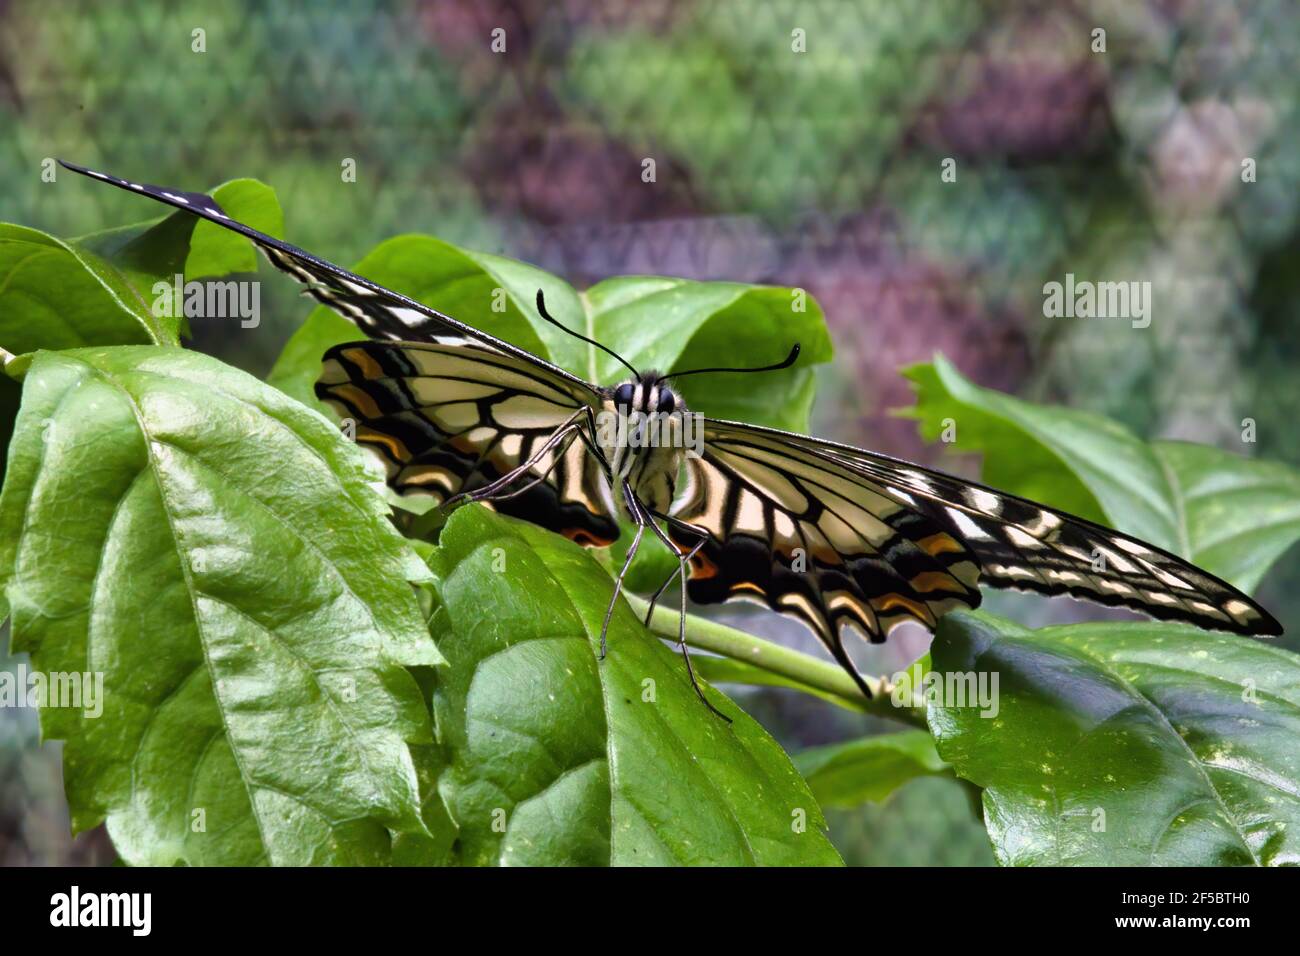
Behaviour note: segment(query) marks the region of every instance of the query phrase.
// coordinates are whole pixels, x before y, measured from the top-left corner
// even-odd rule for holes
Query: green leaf
[[[1084,411],[1038,405],[971,384],[940,356],[931,365],[916,365],[904,373],[916,384],[917,404],[909,413],[921,421],[921,432],[929,441],[940,437],[946,418],[956,424],[956,450],[983,452],[983,479],[993,486],[1122,530],[1182,556],[1249,593],[1268,569],[1300,536],[1300,471],[1284,465],[1239,457],[1212,447],[1165,441],[1146,443],[1112,419]]]
[[[423,832],[415,772],[407,742],[429,741],[428,711],[406,666],[440,664],[410,583],[429,579],[426,567],[386,520],[386,507],[370,487],[360,454],[326,420],[239,371],[202,355],[175,348],[123,347],[38,353],[26,377],[0,508],[0,585],[11,606],[14,647],[29,652],[38,671],[103,674],[102,714],[49,705],[40,711],[44,735],[65,739],[65,783],[75,830],[106,820],[118,854],[132,864],[374,863],[389,852],[386,829]]]
[[[9,224],[0,224],[0,347],[17,356],[40,349],[67,349],[99,344],[176,344],[176,322],[153,316],[149,299],[144,299],[111,262],[75,242],[66,242],[37,230]]]
[[[1253,591],[1267,571],[1300,537],[1300,470],[1275,462],[1241,458],[1212,447],[1183,442],[1155,442],[1151,446],[1168,480],[1179,519],[1180,545],[1192,560],[1248,592]]]
[[[402,236],[380,244],[353,268],[357,273],[483,331],[517,345],[596,384],[613,384],[629,374],[615,359],[543,321],[535,310],[535,292],[544,290],[548,311],[560,322],[617,350],[639,369],[677,370],[717,365],[721,354],[728,365],[755,366],[779,362],[797,341],[804,347],[795,368],[763,374],[759,383],[744,383],[733,374],[683,378],[681,388],[690,408],[711,416],[806,431],[815,387],[811,365],[831,360],[832,350],[821,309],[811,297],[796,298],[794,289],[652,277],[628,277],[603,281],[580,297],[562,279],[525,263],[461,249],[428,236]],[[313,388],[324,350],[361,335],[352,323],[320,305],[291,339],[267,380],[294,397],[316,407]]]
[[[911,730],[873,736],[806,750],[795,756],[795,764],[805,777],[820,804],[825,807],[853,807],[865,802],[881,802],[904,784],[916,777],[930,775],[949,775],[950,769],[937,753],[931,735],[924,730]]]
[[[655,368],[663,372],[721,365],[757,367],[782,361],[796,342],[803,347],[795,367],[748,378],[733,373],[686,377],[678,385],[689,407],[708,416],[806,432],[815,388],[811,365],[831,361],[833,350],[820,307],[811,296],[797,297],[800,290],[722,282],[704,282],[658,277],[620,277],[599,283],[587,291],[586,299],[596,337],[615,349],[639,369]],[[598,357],[599,381],[608,383],[619,379],[618,362],[602,353]]]
[[[710,698],[735,721],[730,726],[707,711],[692,691],[680,657],[649,635],[621,601],[610,628],[608,657],[598,662],[598,634],[612,585],[607,575],[586,552],[561,537],[472,505],[451,515],[432,560],[439,602],[432,624],[451,666],[439,674],[433,701],[441,740],[451,757],[439,786],[459,827],[462,862],[473,864],[839,864],[838,856],[824,835],[824,820],[811,793],[777,744],[730,700],[709,689]]]
[[[364,338],[363,334],[352,321],[319,305],[289,339],[267,377],[267,383],[302,403],[332,417],[337,417],[329,408],[315,397],[314,385],[320,374],[322,354],[332,345]]]
[[[234,273],[258,271],[258,255],[253,245],[241,235],[207,220],[198,219],[194,227],[183,271],[186,280],[223,276]],[[276,238],[283,237],[283,215],[275,191],[269,186],[250,177],[230,181],[213,190],[211,195],[231,218]]]
[[[940,755],[963,776],[983,788],[986,823],[999,860],[1005,864],[1162,866],[1294,863],[1300,856],[1300,754],[1294,744],[1300,732],[1300,657],[1262,642],[1181,625],[1090,623],[1031,630],[984,613],[961,612],[943,618],[932,650],[936,675],[988,673],[988,688],[996,674],[996,714],[982,718],[980,708],[936,694],[927,712]]]
[[[18,356],[41,348],[54,350],[103,345],[149,344],[178,345],[181,318],[155,313],[155,283],[173,283],[176,275],[195,278],[256,269],[256,257],[252,245],[241,236],[179,210],[165,218],[109,230],[67,241],[24,227],[0,223],[0,347]],[[234,218],[276,236],[282,231],[282,218],[273,190],[258,181],[235,180],[215,189],[213,195]]]

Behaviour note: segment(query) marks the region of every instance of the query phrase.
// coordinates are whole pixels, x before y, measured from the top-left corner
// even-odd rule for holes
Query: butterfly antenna
[[[537,309],[542,318],[569,334],[603,351],[613,357],[629,370],[635,378],[640,378],[639,372],[626,360],[611,349],[597,341],[571,329],[561,323],[548,313],[545,305],[543,291],[539,288],[536,298]]]
[[[796,343],[785,359],[778,363],[766,366],[749,368],[741,367],[720,367],[704,368],[673,372],[658,378],[656,384],[670,378],[675,378],[686,375],[705,373],[726,372],[764,372],[784,369],[793,365],[801,351],[801,345]]]

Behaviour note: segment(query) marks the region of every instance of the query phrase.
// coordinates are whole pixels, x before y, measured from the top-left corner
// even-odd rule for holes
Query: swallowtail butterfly
[[[872,693],[849,659],[842,637],[851,628],[877,643],[904,620],[934,628],[941,614],[980,603],[979,584],[1073,597],[1140,610],[1154,617],[1249,635],[1279,635],[1279,623],[1253,600],[1218,578],[1152,545],[1022,498],[887,456],[798,434],[728,421],[704,420],[702,455],[686,455],[682,447],[614,442],[596,426],[598,415],[634,426],[654,414],[681,429],[688,411],[669,382],[685,374],[759,371],[788,367],[798,356],[797,344],[784,361],[761,369],[700,369],[666,375],[635,369],[611,350],[569,329],[564,330],[611,354],[629,369],[630,378],[608,387],[590,383],[528,352],[231,219],[208,195],[135,183],[65,163],[75,171],[190,212],[250,238],[278,268],[304,284],[306,293],[356,323],[371,338],[328,349],[315,393],[356,424],[356,440],[380,454],[396,494],[430,496],[443,505],[472,498],[593,547],[610,545],[619,535],[619,516],[637,528],[606,613],[601,645],[631,560],[648,530],[678,556],[679,566],[654,599],[679,577],[682,582],[682,651],[687,597],[702,604],[749,598],[807,624],[868,697]],[[539,291],[539,316],[559,326],[547,313]]]

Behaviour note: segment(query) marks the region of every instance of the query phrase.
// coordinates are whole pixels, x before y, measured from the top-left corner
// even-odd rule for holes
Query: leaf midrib
[[[154,437],[132,392],[111,374],[88,363],[80,362],[84,367],[113,387],[125,400],[136,422],[143,444],[148,464],[140,474],[149,473],[157,490],[182,576],[196,629],[200,636],[199,642],[206,670],[213,687],[212,692],[217,711],[221,719],[224,736],[239,770],[241,781],[247,795],[250,810],[257,824],[264,852],[269,860],[271,841],[267,829],[260,815],[254,793],[254,788],[271,790],[319,814],[321,812],[302,801],[301,797],[259,780],[248,771],[230,728],[222,698],[216,691],[215,670],[210,656],[208,640],[203,636],[205,631],[204,618],[197,605],[198,595],[225,605],[269,634],[297,660],[302,662],[320,693],[353,743],[356,751],[370,773],[367,780],[373,778],[373,768],[368,764],[366,748],[358,744],[355,731],[337,711],[337,704],[321,683],[315,670],[290,646],[276,634],[224,599],[198,588],[186,557],[188,553],[180,545],[181,538],[175,526],[172,507],[163,481],[158,477],[164,472],[154,452],[154,443],[167,446],[228,481],[228,477],[179,446]],[[318,546],[254,495],[245,492],[244,496],[287,530],[334,572],[345,591],[365,609],[374,630],[382,642],[382,632],[368,603],[361,600],[336,565],[322,552]],[[264,412],[269,418],[302,441],[288,426]],[[140,476],[138,474],[126,491],[132,489]],[[160,375],[159,377],[181,381],[174,376]],[[102,547],[99,558],[101,566],[104,556]],[[89,654],[89,634],[85,653]],[[126,499],[124,494],[117,507]],[[355,506],[350,496],[344,496]],[[56,409],[62,405],[63,397]],[[64,397],[72,391],[68,389]]]

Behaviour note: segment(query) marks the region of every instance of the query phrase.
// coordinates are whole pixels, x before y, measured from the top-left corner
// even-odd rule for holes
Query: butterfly
[[[370,338],[327,349],[315,393],[355,427],[355,440],[380,455],[395,494],[429,497],[444,508],[475,500],[568,537],[586,547],[607,547],[620,536],[620,518],[635,530],[602,623],[601,651],[629,566],[648,532],[677,556],[678,566],[653,596],[650,611],[675,579],[682,583],[679,641],[693,686],[700,692],[685,644],[686,604],[754,600],[807,625],[868,698],[872,692],[850,659],[843,637],[851,630],[879,643],[898,625],[911,620],[933,630],[946,612],[980,605],[982,585],[1073,597],[1138,610],[1153,617],[1248,635],[1280,635],[1281,627],[1269,613],[1235,587],[1156,546],[1038,503],[882,454],[773,428],[703,418],[689,411],[673,383],[685,375],[760,372],[790,367],[799,357],[796,343],[782,361],[758,368],[688,369],[666,374],[637,369],[607,346],[564,326],[548,313],[540,290],[536,301],[539,317],[620,361],[630,376],[609,386],[592,383],[504,341],[232,219],[208,195],[136,183],[66,163],[74,171],[193,213],[252,239],[274,266],[305,285],[305,293],[354,322]],[[693,427],[703,433],[699,448],[687,448],[684,438]]]

